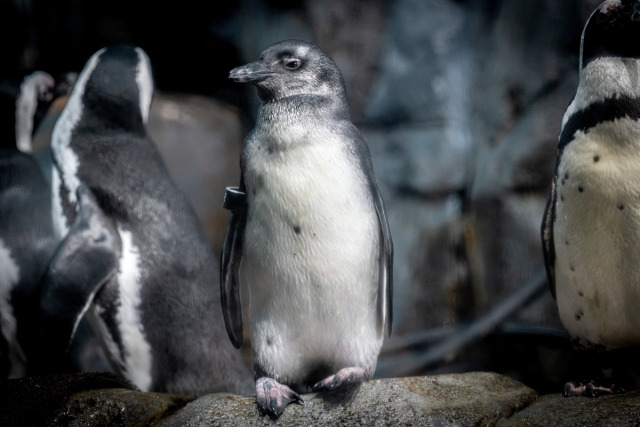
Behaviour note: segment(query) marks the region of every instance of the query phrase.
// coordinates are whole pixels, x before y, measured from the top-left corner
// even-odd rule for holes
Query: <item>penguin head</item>
[[[103,127],[114,127],[133,130],[138,129],[144,129],[148,116],[153,93],[153,79],[149,58],[141,48],[128,45],[117,45],[104,48],[95,53],[87,62],[79,77],[69,102],[77,102],[81,103],[86,121],[96,117]]]
[[[581,40],[580,68],[581,70],[595,59],[606,57],[640,58],[640,45],[638,41],[640,37],[640,0],[609,0],[602,3],[592,14],[585,25]]]
[[[286,40],[270,46],[261,53],[259,60],[230,70],[229,78],[237,82],[252,83],[257,87],[260,98],[265,102],[281,99],[296,95],[315,95],[336,97],[345,100],[345,84],[339,69],[332,59],[322,50],[317,46],[311,43],[299,40]]]

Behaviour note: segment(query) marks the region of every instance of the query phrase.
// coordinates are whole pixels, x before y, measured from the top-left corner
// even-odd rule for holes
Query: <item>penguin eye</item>
[[[284,65],[287,69],[294,70],[299,68],[302,62],[299,60],[294,58],[290,58],[285,60]]]

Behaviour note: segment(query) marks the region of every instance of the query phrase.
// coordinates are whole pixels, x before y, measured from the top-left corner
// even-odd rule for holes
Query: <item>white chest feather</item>
[[[132,240],[132,236],[130,232],[119,229],[122,241],[122,255],[117,276],[118,288],[118,300],[115,305],[117,308],[115,312],[106,315],[113,316],[118,329],[118,333],[124,350],[120,352],[115,340],[106,326],[100,319],[105,315],[103,308],[99,306],[94,306],[94,313],[90,320],[100,330],[100,334],[111,356],[123,370],[123,375],[139,388],[144,391],[148,391],[152,382],[152,350],[146,338],[140,315],[141,303],[140,291],[141,279],[139,252]]]
[[[250,317],[252,342],[257,357],[265,357],[278,373],[288,372],[294,377],[310,359],[340,360],[346,366],[366,366],[374,363],[381,343],[375,332],[375,303],[378,275],[378,229],[375,210],[362,173],[336,136],[325,134],[320,143],[291,146],[285,150],[270,150],[270,146],[254,144],[248,154],[244,172],[249,198],[249,215],[244,241],[244,255],[241,270],[241,281],[249,286],[251,295]],[[291,353],[301,357],[292,358]]]
[[[94,54],[79,76],[72,94],[53,130],[51,142],[52,152],[58,166],[52,165],[52,198],[54,230],[60,238],[67,232],[69,224],[63,213],[62,202],[60,194],[60,187],[62,184],[68,192],[69,201],[73,206],[77,201],[77,190],[80,184],[80,180],[78,176],[79,159],[71,147],[71,140],[74,129],[82,117],[83,104],[82,99],[87,80],[99,62],[98,54]]]
[[[578,132],[574,141],[566,146],[558,172],[556,212],[554,235],[556,254],[556,292],[561,319],[570,335],[590,343],[613,348],[640,343],[640,319],[637,314],[640,298],[640,141],[628,135],[640,135],[640,124],[627,119],[621,120],[600,124],[586,134]]]

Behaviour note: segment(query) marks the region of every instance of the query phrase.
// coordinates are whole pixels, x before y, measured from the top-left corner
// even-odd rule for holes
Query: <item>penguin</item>
[[[34,130],[34,119],[38,105],[42,105],[43,101],[48,104],[53,100],[54,94],[55,81],[51,75],[42,71],[36,71],[25,78],[20,87],[20,95],[16,101],[16,142],[19,150],[26,153],[30,153],[33,151],[32,142],[32,137]]]
[[[290,402],[304,402],[299,393],[332,391],[351,385],[355,386],[373,375],[384,336],[391,331],[393,245],[383,201],[378,189],[367,144],[350,119],[345,86],[340,70],[330,57],[315,44],[299,40],[285,40],[266,48],[257,61],[232,69],[229,76],[233,81],[254,84],[262,101],[255,125],[245,140],[241,156],[241,178],[239,187],[226,190],[225,205],[232,213],[221,257],[221,288],[226,328],[235,347],[243,345],[241,286],[250,291],[248,318],[256,384],[256,400],[260,414],[278,418]]]
[[[163,392],[194,396],[223,391],[245,394],[252,390],[251,374],[241,355],[227,340],[217,284],[218,265],[192,208],[173,183],[159,152],[145,130],[153,92],[151,61],[141,48],[129,45],[114,45],[98,50],[87,62],[80,74],[67,104],[55,126],[52,138],[53,163],[52,184],[54,229],[63,239],[53,256],[42,282],[40,306],[41,339],[49,345],[48,359],[59,359],[65,354],[81,319],[86,315],[106,351],[114,370],[143,391]]]
[[[603,371],[584,381],[571,381],[565,384],[564,394],[592,396],[618,392],[624,389],[611,370],[615,373],[616,354],[621,354],[640,345],[640,317],[636,314],[640,303],[640,47],[636,44],[640,33],[640,1],[616,0],[603,2],[592,14],[585,25],[581,40],[578,88],[564,115],[559,139],[556,170],[542,224],[542,238],[545,263],[552,294],[556,300],[561,321],[575,347],[588,359],[602,366]]]
[[[29,355],[38,344],[34,339],[37,335],[37,317],[38,285],[57,244],[52,225],[50,188],[34,157],[30,153],[32,132],[36,118],[36,110],[43,110],[52,101],[55,82],[49,74],[38,71],[24,77],[13,99],[7,96],[7,102],[14,106],[13,114],[8,114],[14,120],[6,120],[0,144],[0,229],[0,376],[10,378],[24,377],[33,369],[29,362]]]

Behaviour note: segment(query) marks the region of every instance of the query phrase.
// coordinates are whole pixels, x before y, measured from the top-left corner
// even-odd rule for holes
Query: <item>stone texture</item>
[[[222,208],[225,186],[238,185],[240,174],[240,151],[245,132],[243,128],[239,111],[228,105],[203,96],[183,94],[166,94],[157,91],[152,102],[148,124],[148,132],[156,144],[178,188],[183,191],[191,203],[217,253],[223,242],[229,217],[229,213]]]
[[[322,397],[309,394],[303,396],[305,405],[289,405],[276,424],[283,426],[339,425],[394,426],[408,425],[489,425],[506,418],[530,404],[538,396],[534,390],[506,377],[490,373],[470,373],[465,374],[378,380],[368,381],[352,392]],[[267,417],[259,417],[254,399],[224,394],[204,396],[190,403],[174,415],[164,420],[160,425],[167,426],[200,425],[231,426],[268,425],[275,424]]]
[[[625,394],[595,398],[565,398],[559,393],[540,396],[532,389],[508,377],[490,372],[470,372],[472,373],[371,380],[358,388],[329,395],[306,394],[304,405],[292,404],[276,422],[267,417],[260,417],[254,398],[223,393],[206,395],[194,400],[178,395],[137,392],[126,382],[111,374],[95,373],[26,378],[0,381],[0,426],[75,426],[98,425],[157,426],[259,426],[263,425],[304,426],[364,425],[369,426],[440,426],[444,425],[477,426],[634,425],[640,424],[640,391],[632,391]]]
[[[542,426],[577,425],[588,426],[611,425],[622,426],[640,425],[640,391],[633,391],[626,394],[603,396],[596,399],[582,397],[566,398],[558,394],[542,396],[531,405],[503,422],[499,423],[500,426]]]

